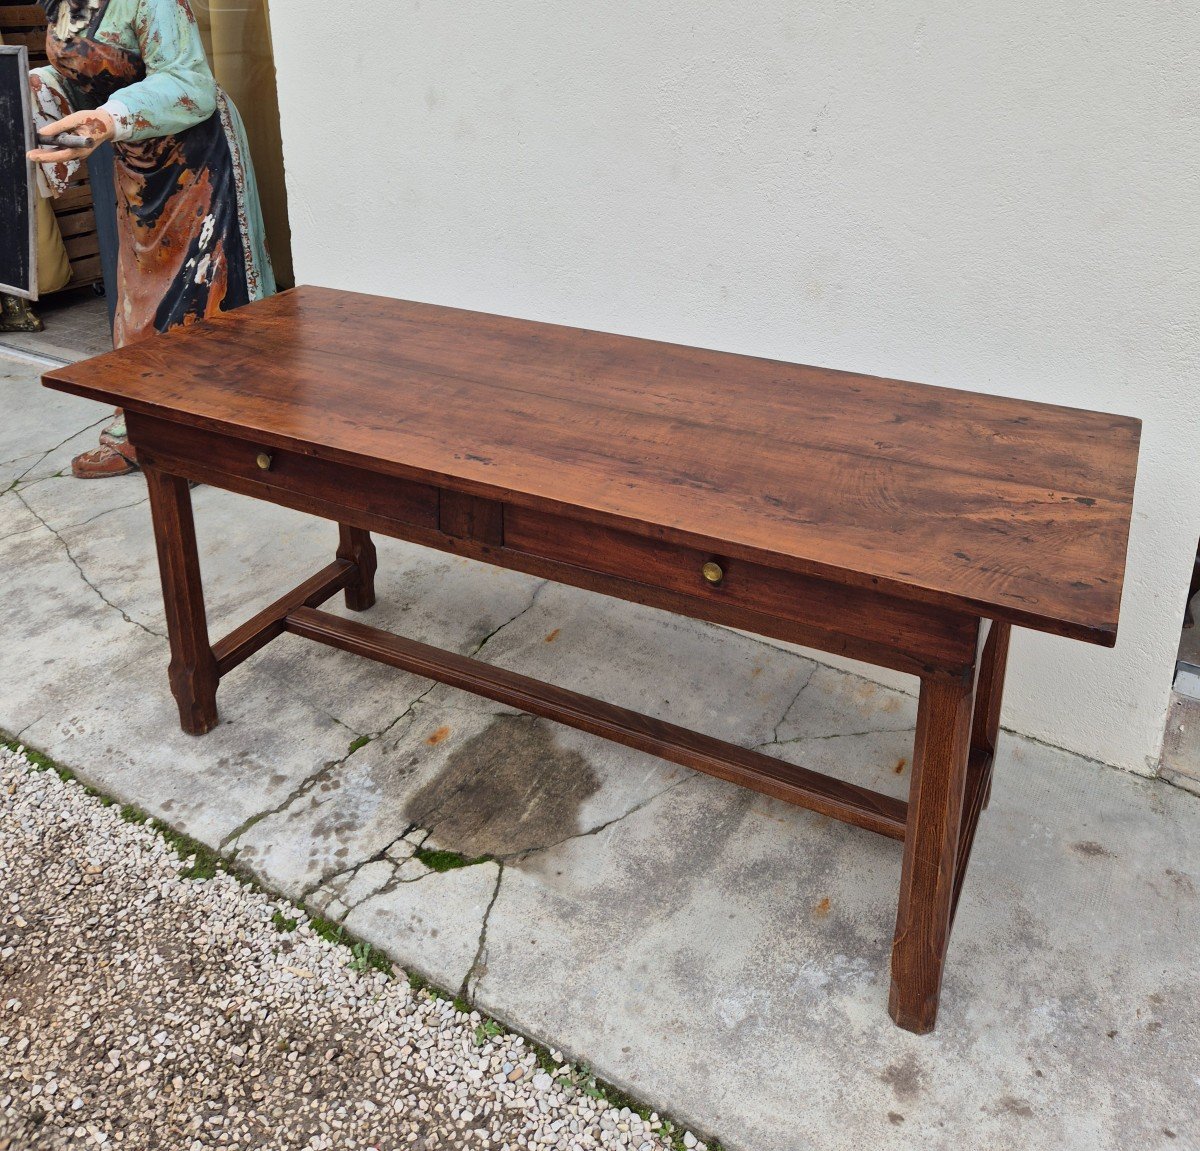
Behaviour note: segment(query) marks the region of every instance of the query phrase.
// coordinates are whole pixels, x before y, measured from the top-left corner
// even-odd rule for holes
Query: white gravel
[[[692,1135],[590,1096],[595,1081],[555,1057],[550,1072],[520,1036],[489,1034],[496,1026],[379,970],[353,971],[351,951],[321,938],[294,906],[249,889],[223,871],[206,880],[184,877],[177,853],[151,828],[126,821],[119,810],[49,771],[34,771],[25,756],[0,746],[0,1150],[117,1147],[179,1151],[231,1151],[235,1148],[389,1149],[398,1148],[705,1148]]]

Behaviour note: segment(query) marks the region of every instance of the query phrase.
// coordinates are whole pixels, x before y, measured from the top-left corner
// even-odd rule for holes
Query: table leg
[[[1002,699],[1011,629],[1010,624],[993,621],[983,652],[976,695],[971,740],[972,749],[989,752],[988,777],[984,794],[983,807],[987,807],[990,800],[992,768],[998,740]]]
[[[924,679],[921,684],[897,922],[892,954],[892,977],[888,1012],[900,1027],[921,1034],[932,1030],[936,1018],[944,961],[950,933],[960,828],[969,757],[974,680],[968,679]]]
[[[210,645],[188,481],[146,465],[143,469],[147,483],[157,548],[171,654],[169,677],[172,692],[178,705],[182,730],[193,735],[202,735],[213,729],[218,721],[216,694],[219,678],[215,656]]]
[[[371,608],[376,602],[374,580],[377,568],[377,553],[369,531],[339,523],[340,539],[336,558],[354,563],[357,569],[354,579],[345,588],[345,601],[348,609],[360,612]]]

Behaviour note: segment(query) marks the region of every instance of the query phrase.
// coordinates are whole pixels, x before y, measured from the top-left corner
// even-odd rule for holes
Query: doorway
[[[1188,592],[1188,600],[1178,651],[1162,759],[1161,773],[1174,783],[1200,795],[1200,545],[1198,545]]]

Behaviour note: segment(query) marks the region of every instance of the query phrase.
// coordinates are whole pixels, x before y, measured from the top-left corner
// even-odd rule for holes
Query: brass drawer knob
[[[272,455],[266,452],[260,452],[257,456],[256,460],[258,468],[264,471],[268,471],[272,468],[273,459]]]
[[[725,573],[720,565],[713,560],[704,564],[702,568],[702,574],[705,581],[714,586],[718,585],[723,581]]]

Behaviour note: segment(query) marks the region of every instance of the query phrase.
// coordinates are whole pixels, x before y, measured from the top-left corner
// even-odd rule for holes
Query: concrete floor
[[[6,350],[68,362],[99,354],[112,349],[112,334],[106,299],[87,287],[50,294],[32,306],[44,323],[45,330],[38,333],[0,332],[0,355]]]
[[[143,481],[138,476],[87,484],[57,475],[106,415],[99,407],[38,389],[30,369],[10,362],[0,384],[0,570],[0,723],[102,788],[229,852],[271,887],[324,910],[445,988],[465,987],[483,1009],[593,1065],[597,1073],[726,1143],[750,1151],[859,1148],[1179,1149],[1200,1147],[1200,799],[1162,782],[1133,777],[1008,733],[1003,737],[992,804],[982,821],[952,943],[937,1032],[921,1039],[893,1027],[885,1010],[901,846],[584,735],[286,636],[223,682],[221,727],[201,740],[181,735],[165,679],[167,652]],[[376,623],[901,794],[907,789],[915,701],[757,640],[389,541],[381,541]],[[204,487],[194,492],[214,636],[328,561],[337,534],[330,525]],[[493,860],[439,874],[412,856],[419,842]]]

